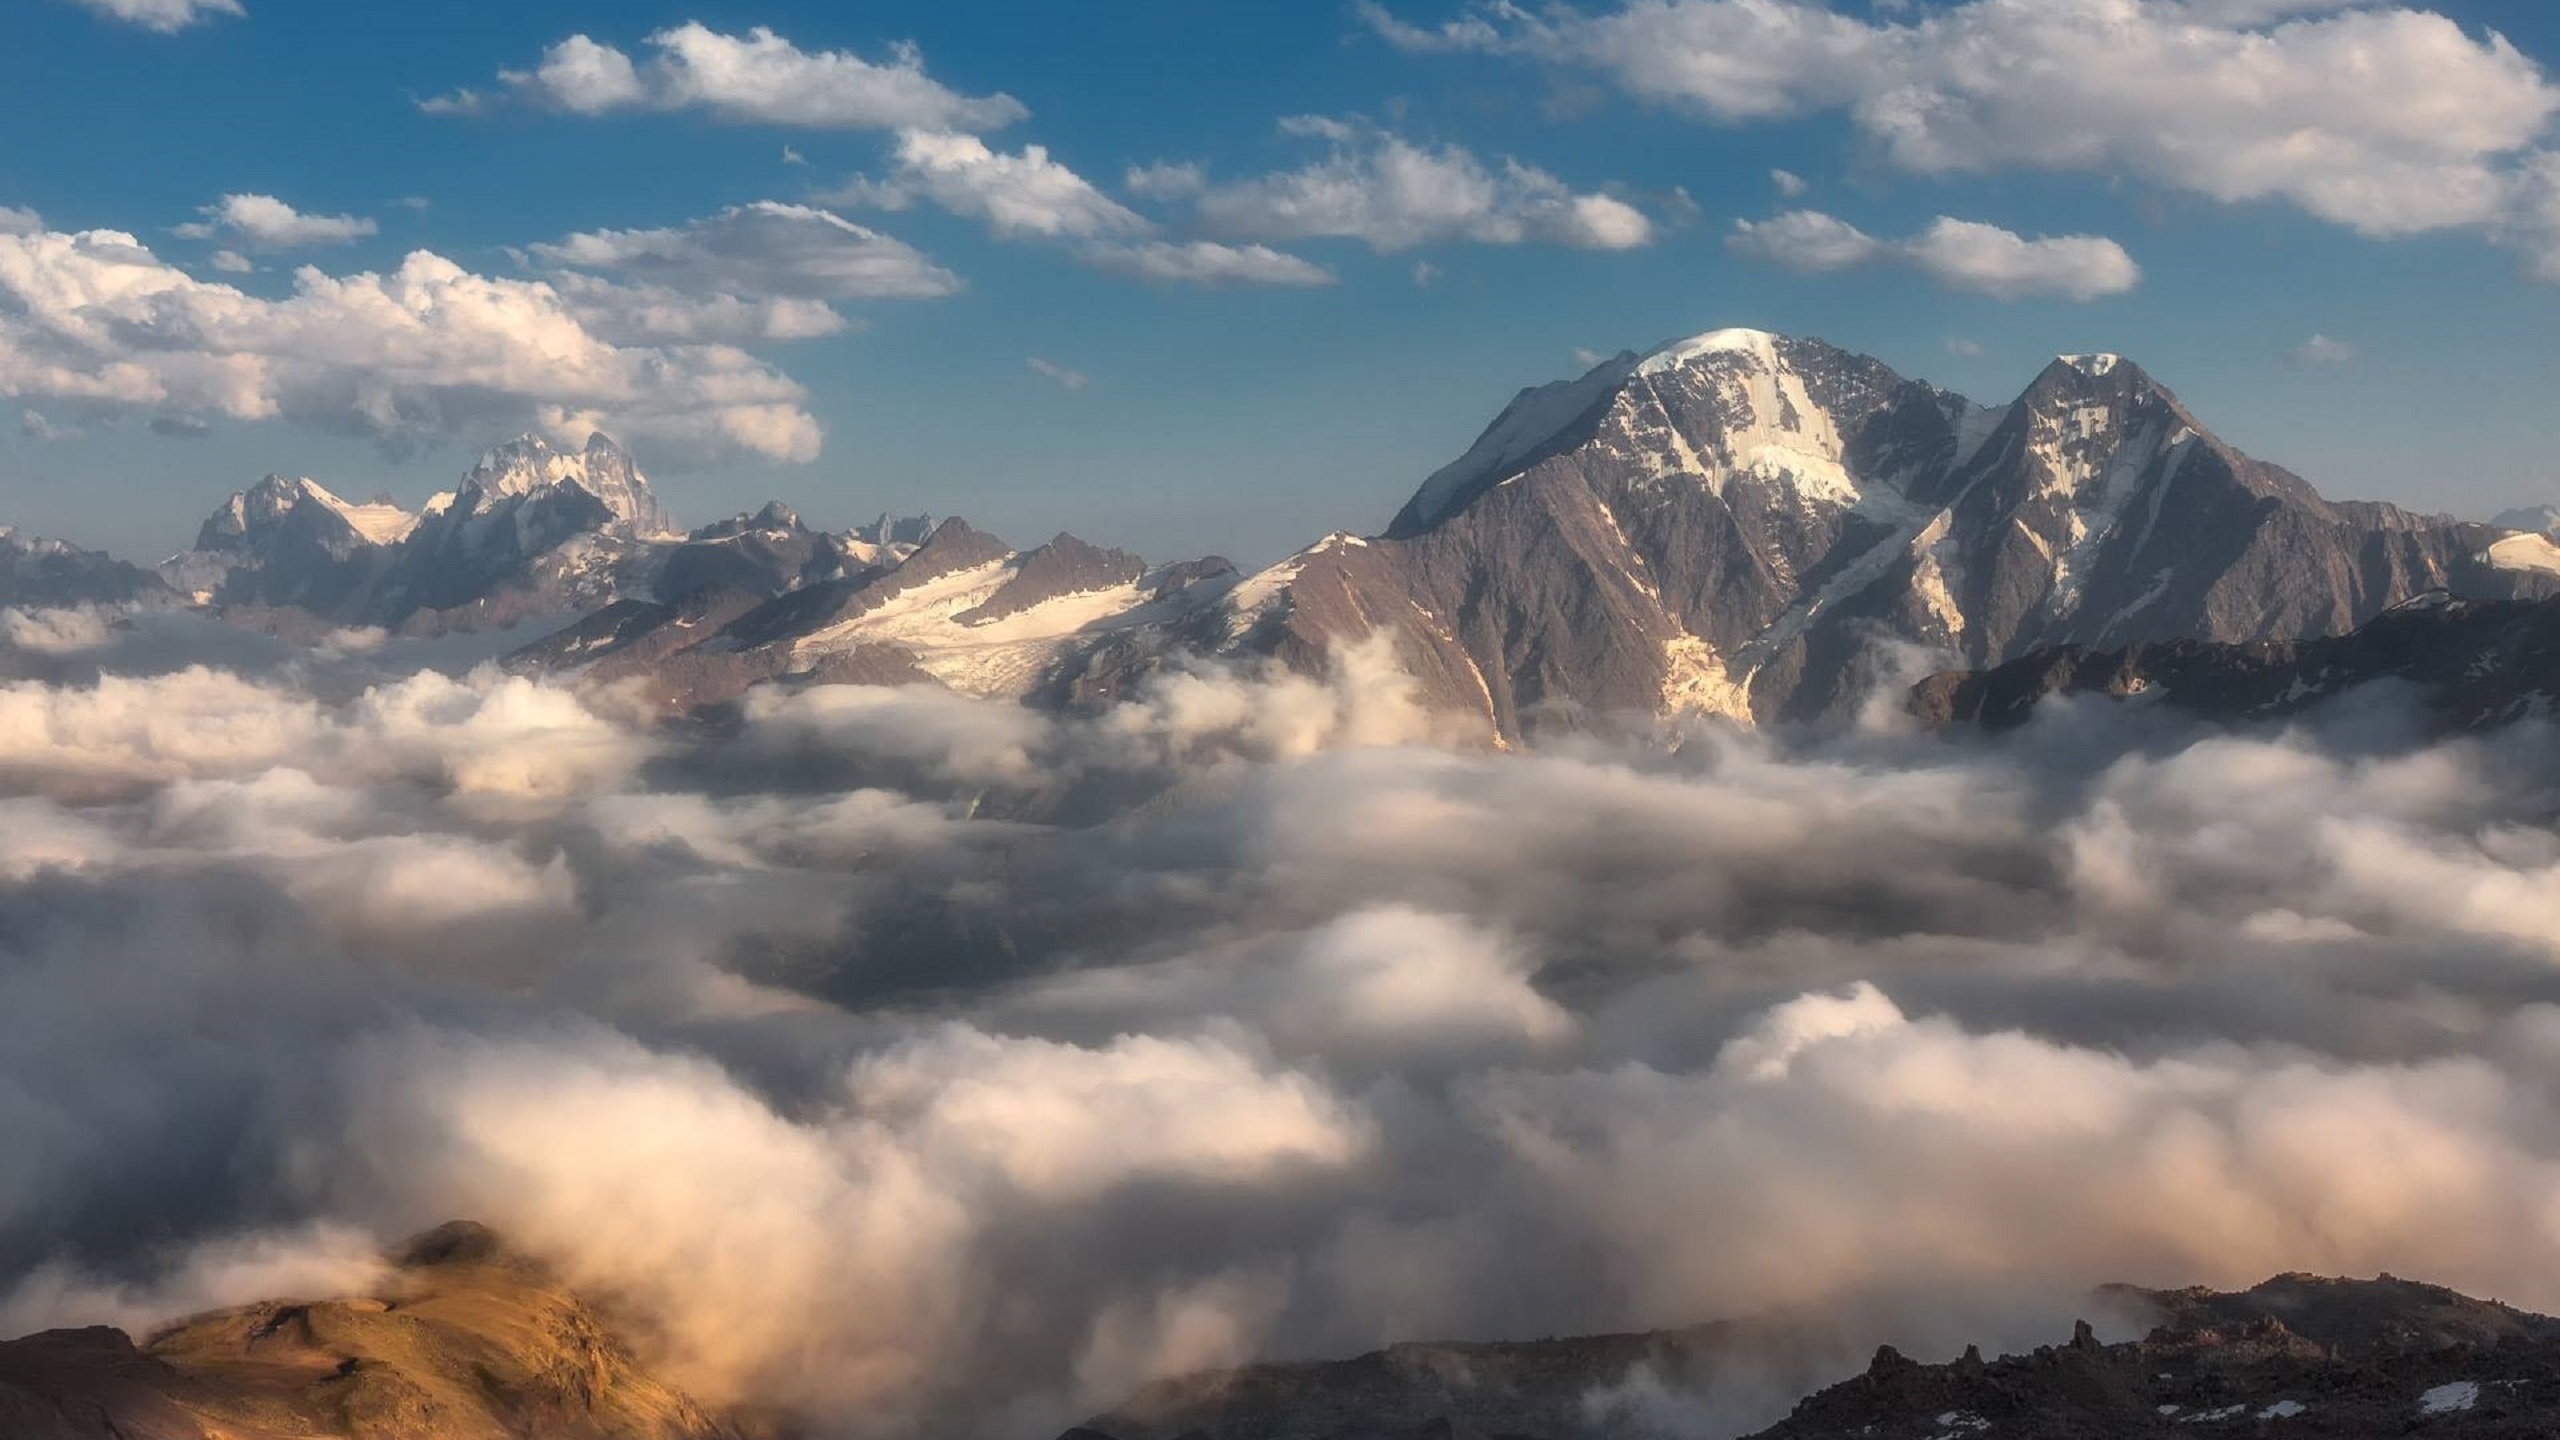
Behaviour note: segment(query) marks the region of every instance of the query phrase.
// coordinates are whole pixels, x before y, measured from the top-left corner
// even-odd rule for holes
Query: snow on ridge
[[[359,504],[345,500],[315,480],[303,477],[297,483],[307,497],[335,514],[366,542],[376,545],[394,544],[407,536],[416,526],[420,517],[411,514],[395,504],[384,502]]]
[[[2123,356],[2107,353],[2091,353],[2087,354],[2066,354],[2057,357],[2059,361],[2084,375],[2095,378],[2110,375],[2123,361]]]
[[[1413,509],[1423,525],[1435,524],[1452,511],[1458,498],[1481,482],[1502,480],[1517,474],[1523,461],[1618,388],[1632,371],[1632,362],[1623,358],[1600,365],[1582,377],[1523,390],[1461,457],[1427,478],[1414,497]]]
[[[1634,373],[1647,376],[1658,375],[1710,354],[1744,354],[1773,369],[1778,364],[1777,343],[1781,337],[1766,331],[1743,328],[1729,328],[1709,332],[1661,346],[1643,357],[1635,366]]]

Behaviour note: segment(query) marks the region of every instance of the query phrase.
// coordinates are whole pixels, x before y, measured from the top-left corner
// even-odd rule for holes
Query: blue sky
[[[2551,401],[2559,328],[2560,230],[2560,13],[2524,2],[2394,9],[2321,0],[1601,1],[1536,13],[1415,0],[1386,4],[478,4],[367,7],[283,0],[20,0],[0,11],[0,208],[0,407],[0,521],[144,556],[178,546],[222,495],[273,469],[415,504],[526,423],[613,425],[681,516],[697,523],[778,496],[831,524],[886,510],[960,513],[1025,543],[1063,527],[1160,557],[1214,550],[1263,560],[1334,528],[1375,528],[1520,387],[1577,371],[1578,357],[1733,324],[1820,335],[1996,404],[2060,350],[2112,349],[2138,358],[2230,440],[2342,494],[2473,513],[2560,497]],[[366,327],[432,289],[443,328],[392,360]],[[94,231],[124,231],[149,250],[100,270]],[[368,289],[423,249],[448,268]],[[579,34],[605,62],[543,70]],[[735,70],[759,26],[778,68]],[[1218,284],[1131,271],[1220,266]],[[216,214],[227,195],[281,202]]]

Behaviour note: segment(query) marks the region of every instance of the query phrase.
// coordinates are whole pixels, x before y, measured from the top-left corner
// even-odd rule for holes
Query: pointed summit
[[[561,486],[575,487],[600,500],[613,517],[614,530],[630,538],[650,538],[674,534],[672,523],[627,451],[605,433],[594,432],[581,452],[562,451],[543,435],[528,433],[485,452],[457,489],[465,513],[486,514],[506,500]]]

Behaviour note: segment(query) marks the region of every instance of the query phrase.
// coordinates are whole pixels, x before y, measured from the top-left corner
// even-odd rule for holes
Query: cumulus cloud
[[[698,291],[825,300],[939,297],[957,291],[958,280],[904,243],[815,208],[770,201],[730,208],[680,227],[583,232],[529,247],[544,262],[569,269],[614,271],[638,280]]]
[[[881,62],[840,50],[806,51],[764,26],[740,36],[718,32],[696,21],[651,33],[651,57],[638,63],[622,50],[579,33],[557,43],[530,70],[501,70],[495,93],[466,89],[422,102],[433,113],[475,113],[507,100],[589,117],[630,110],[697,110],[734,122],[835,129],[951,128],[974,131],[1003,127],[1028,113],[1020,103],[1003,94],[973,97],[956,92],[926,74],[921,53],[913,45],[895,45]]]
[[[238,0],[76,0],[99,15],[161,33],[173,33],[217,16],[239,17],[248,13]]]
[[[1084,262],[1100,270],[1152,282],[1213,286],[1233,283],[1309,287],[1327,286],[1336,282],[1334,272],[1296,256],[1259,244],[1231,245],[1213,241],[1156,241],[1088,246],[1079,253]]]
[[[41,216],[35,211],[28,208],[0,205],[0,235],[14,235],[34,233],[45,228]]]
[[[1739,220],[1727,243],[1732,252],[1804,273],[1824,273],[1884,264],[1908,266],[1946,288],[2000,299],[2061,298],[2084,302],[2128,291],[2139,283],[2141,270],[2116,241],[2096,236],[2024,237],[1996,226],[1940,216],[1928,230],[1902,240],[1881,240],[1842,220],[1820,212],[1798,210],[1763,221]]]
[[[1150,165],[1129,167],[1124,178],[1124,188],[1130,193],[1145,199],[1162,200],[1178,200],[1197,195],[1207,184],[1204,167],[1196,163],[1158,162]]]
[[[1448,240],[1496,244],[1544,243],[1605,250],[1639,248],[1652,242],[1653,223],[1636,207],[1604,193],[1576,193],[1550,173],[1509,158],[1492,167],[1458,145],[1427,146],[1353,122],[1309,116],[1288,129],[1332,142],[1332,153],[1301,168],[1208,187],[1194,201],[1204,226],[1230,238],[1263,241],[1349,237],[1385,253]]]
[[[803,339],[841,332],[850,324],[829,302],[938,297],[958,292],[961,280],[910,245],[821,209],[764,200],[675,227],[584,232],[528,247],[529,257],[556,270],[551,281],[588,323],[614,338],[639,342]],[[593,272],[612,272],[625,280],[608,280]]]
[[[852,182],[832,194],[834,201],[900,209],[921,198],[948,212],[985,223],[1000,237],[1083,238],[1144,233],[1151,223],[1110,198],[1036,144],[1015,153],[999,152],[972,135],[909,129],[899,133],[889,176]]]
[[[1869,19],[1804,0],[1641,0],[1599,13],[1497,6],[1437,27],[1414,26],[1372,6],[1370,23],[1389,42],[1410,50],[1512,53],[1604,74],[1637,100],[1733,125],[1839,110],[1890,164],[1921,175],[2019,168],[2119,172],[2223,201],[2279,200],[2376,237],[2495,223],[2507,212],[2515,159],[2537,141],[2560,101],[2540,67],[2493,31],[2475,36],[2437,12],[2286,0],[2179,4],[2164,0],[1982,0]]]
[[[259,194],[230,194],[199,210],[206,219],[178,226],[175,233],[189,239],[234,238],[253,247],[276,249],[345,244],[378,233],[378,223],[369,217],[305,214],[275,197]],[[216,258],[217,269],[231,269]]]
[[[1790,171],[1781,168],[1770,171],[1771,181],[1783,198],[1801,198],[1810,188],[1809,182]]]
[[[1163,238],[1159,225],[1111,198],[1037,144],[1014,153],[995,150],[973,136],[906,130],[898,138],[891,169],[885,176],[854,178],[828,195],[833,203],[903,209],[922,200],[950,213],[985,223],[998,238],[1076,242],[1078,257],[1092,269],[1150,282],[1209,286],[1252,284],[1304,287],[1334,283],[1331,271],[1265,245]],[[1131,172],[1131,192],[1189,193],[1199,174],[1187,166]]]
[[[819,433],[795,381],[735,348],[719,344],[624,346],[596,332],[562,291],[544,282],[477,275],[430,251],[414,251],[394,270],[333,275],[308,265],[296,271],[291,294],[272,300],[193,277],[165,262],[129,233],[97,231],[0,236],[0,396],[249,420],[284,419],[406,446],[468,432],[603,425],[678,453],[808,460],[818,452]]]
[[[646,728],[618,695],[495,673],[401,674],[391,645],[273,657],[0,684],[0,1149],[0,1324],[149,1323],[199,1306],[363,1287],[381,1242],[456,1216],[480,1218],[629,1314],[642,1349],[706,1397],[771,1403],[824,1434],[1012,1435],[1058,1431],[1153,1379],[1253,1357],[1358,1353],[1399,1338],[1587,1333],[1785,1310],[1803,1323],[1805,1386],[1881,1341],[1932,1354],[2053,1339],[2097,1281],[2244,1284],[2284,1269],[2420,1274],[2542,1308],[2560,1303],[2547,1197],[2560,1173],[2558,748],[2540,723],[2470,739],[2432,736],[2380,694],[2291,726],[2215,733],[2158,710],[2058,703],[2013,736],[1741,734],[1707,725],[1502,754],[1448,745],[1383,646],[1353,648],[1321,675],[1204,665],[1158,674],[1116,710],[1056,715],[920,687],[761,690],[722,734]],[[4,654],[114,657],[128,637],[80,613],[0,618]],[[1777,1419],[1790,1394],[1680,1392],[1632,1371],[1610,1403],[1711,1410],[1729,1434]]]

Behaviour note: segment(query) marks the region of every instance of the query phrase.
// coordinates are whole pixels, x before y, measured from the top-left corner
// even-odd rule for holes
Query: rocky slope
[[[454,1225],[424,1235],[405,1248],[374,1295],[348,1299],[262,1303],[185,1320],[136,1343],[122,1331],[103,1328],[46,1332],[0,1345],[0,1434],[15,1440],[517,1440],[744,1440],[744,1433],[648,1372],[596,1312],[476,1226]]]
[[[22,535],[9,526],[0,525],[0,607],[62,608],[84,605],[120,605],[166,595],[166,586],[153,574],[97,551],[85,550],[62,541]]]
[[[2007,729],[2026,722],[2039,701],[2051,695],[2096,695],[2166,705],[2221,721],[2280,719],[2374,682],[2393,681],[2412,687],[2441,730],[2483,729],[2533,715],[2560,716],[2560,601],[2466,602],[2438,596],[2399,606],[2347,635],[2302,641],[2222,644],[2183,640],[2105,650],[2074,646],[2039,652],[1988,670],[1937,674],[1912,690],[1909,707],[1924,723]]]
[[[1806,1396],[1759,1440],[1976,1440],[2117,1440],[2121,1437],[2186,1435],[2523,1437],[2560,1433],[2560,1322],[2393,1277],[2358,1282],[2292,1275],[2237,1293],[2109,1287],[2092,1297],[2092,1311],[2149,1332],[2141,1340],[2103,1345],[2085,1322],[2068,1343],[1986,1362],[1975,1350],[1948,1364],[1925,1365],[1883,1348],[1862,1374]],[[1218,1372],[1157,1386],[1071,1432],[1067,1440],[1445,1440],[1492,1436],[1577,1440],[1651,1432],[1620,1400],[1638,1390],[1693,1416],[1710,1413],[1719,1385],[1770,1378],[1796,1338],[1769,1327],[1729,1326],[1655,1335],[1543,1341],[1501,1346],[1403,1346],[1351,1361]]]
[[[2044,648],[2194,638],[2230,641],[2333,635],[2432,588],[2492,598],[2551,592],[2560,574],[2490,554],[2500,531],[2376,504],[2328,502],[2297,477],[2226,446],[2136,364],[2108,355],[2063,357],[2009,405],[1991,410],[1819,341],[1727,330],[1607,362],[1579,379],[1523,392],[1462,459],[1429,478],[1381,538],[1333,537],[1241,586],[1215,642],[1301,661],[1346,635],[1387,627],[1434,702],[1480,713],[1506,737],[1611,711],[1711,710],[1757,720],[1834,714],[1914,654],[1990,665]]]
[[[856,540],[851,548],[819,546],[825,564],[801,571],[797,585],[759,584],[686,557],[727,541],[697,536],[667,560],[657,591],[671,599],[625,599],[516,653],[511,663],[527,669],[576,674],[597,682],[635,681],[667,709],[684,710],[731,700],[755,683],[789,677],[848,683],[936,683],[976,695],[1022,700],[1049,693],[1081,656],[1115,636],[1146,635],[1155,643],[1184,616],[1214,607],[1236,581],[1231,567],[1218,560],[1152,571],[1137,557],[1062,535],[1024,552],[957,519],[940,522],[921,545]],[[783,546],[786,557],[800,553],[796,539]],[[675,584],[678,573],[699,583]]]
[[[1964,1440],[1968,1437],[2031,1436],[2043,1440],[2101,1440],[2154,1435],[2278,1435],[2292,1437],[2527,1437],[2560,1433],[2560,1322],[2389,1277],[2366,1283],[2288,1275],[2241,1294],[2115,1290],[2110,1299],[2155,1311],[2160,1323],[2142,1340],[2103,1346],[2084,1324],[2067,1345],[1987,1362],[1972,1352],[1952,1364],[1922,1365],[1885,1348],[1862,1375],[1810,1397],[1757,1440]]]

